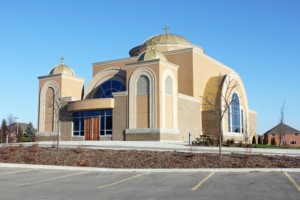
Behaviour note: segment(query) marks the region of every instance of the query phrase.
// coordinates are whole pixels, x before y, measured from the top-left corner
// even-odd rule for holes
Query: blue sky
[[[279,119],[281,105],[285,100],[285,122],[300,131],[300,91],[299,87],[300,61],[300,1],[294,0],[190,0],[183,1],[177,0],[126,1],[86,0],[82,1],[66,0],[37,1],[31,0],[0,0],[0,53],[1,85],[0,114],[1,120],[11,114],[17,117],[19,121],[37,123],[38,91],[38,76],[47,75],[52,67],[60,63],[60,56],[65,56],[65,63],[73,68],[77,76],[85,78],[87,83],[92,79],[92,63],[109,60],[128,57],[128,51],[133,47],[141,43],[150,36],[163,33],[163,27],[168,23],[171,33],[179,34],[195,44],[204,48],[206,54],[230,67],[239,73],[246,87],[250,108],[257,111],[258,116],[258,134],[263,133],[277,124]]]

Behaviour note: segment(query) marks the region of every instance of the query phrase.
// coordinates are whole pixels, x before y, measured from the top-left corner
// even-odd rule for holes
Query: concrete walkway
[[[153,142],[155,141],[60,141],[60,147],[69,147],[71,148],[82,147],[100,149],[120,149],[141,150],[164,151],[178,151],[183,152],[206,153],[219,153],[219,147],[193,146],[189,146],[188,143],[183,142],[161,141]],[[222,147],[222,153],[232,153],[253,154],[276,155],[296,156],[300,156],[300,149],[275,149],[253,148],[249,148],[227,147]],[[56,145],[56,142],[38,142],[39,145],[47,147],[48,146]],[[23,143],[23,145],[31,145],[35,143]]]

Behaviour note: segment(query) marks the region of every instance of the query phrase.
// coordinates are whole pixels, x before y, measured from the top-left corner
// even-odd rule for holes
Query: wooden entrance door
[[[99,117],[92,117],[90,118],[86,118],[84,121],[84,128],[85,126],[84,130],[85,140],[99,140]]]

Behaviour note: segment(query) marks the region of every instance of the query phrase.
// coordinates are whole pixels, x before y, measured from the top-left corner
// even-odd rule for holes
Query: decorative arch
[[[59,94],[59,86],[55,81],[51,80],[49,80],[43,85],[40,91],[39,110],[39,132],[44,132],[45,130],[45,114],[46,106],[46,93],[48,89],[49,88],[53,89],[54,97],[55,98],[54,101],[58,101],[59,99],[58,95],[55,94]],[[57,121],[57,114],[53,113],[54,114],[53,119],[54,122]],[[54,124],[53,130],[56,131],[57,129],[57,125],[56,123],[52,123]],[[57,110],[57,106],[55,103],[54,106],[54,111],[59,111]]]
[[[129,82],[129,129],[133,129],[136,128],[136,106],[137,86],[137,82],[141,75],[142,76],[146,76],[149,80],[150,85],[149,86],[149,127],[152,128],[156,128],[156,78],[154,73],[151,69],[143,67],[142,68],[138,68],[131,76]]]
[[[250,133],[249,130],[249,116],[248,101],[246,91],[243,83],[240,77],[237,73],[233,72],[225,76],[225,78],[223,82],[221,93],[222,96],[225,96],[226,90],[228,86],[228,85],[232,80],[236,80],[238,84],[239,93],[236,88],[229,95],[230,98],[232,98],[234,93],[237,95],[239,99],[239,105],[240,119],[239,117],[240,123],[240,127],[243,128],[246,130],[242,131],[239,131],[240,135],[246,132]],[[228,126],[229,120],[232,125],[232,117],[231,119],[223,120],[226,118],[223,118],[222,123],[222,129],[224,134],[225,132],[225,127]],[[225,109],[225,104],[224,100],[221,100],[221,109]],[[242,119],[241,118],[241,110],[243,110],[243,119]],[[232,106],[234,105],[230,105],[230,109],[232,112]],[[227,130],[231,133],[233,128],[231,125],[231,131]],[[230,114],[232,113],[227,113],[229,118]],[[243,125],[245,127],[241,127],[242,126],[241,124],[243,124]],[[227,112],[230,110],[227,107],[228,111]],[[241,121],[242,120],[244,121],[241,123]]]
[[[174,73],[169,69],[165,69],[162,76],[162,98],[162,107],[161,111],[162,121],[162,128],[166,128],[166,111],[165,113],[166,107],[166,95],[165,93],[167,89],[171,89],[166,87],[166,82],[169,77],[171,80],[172,87],[170,92],[172,92],[172,99],[173,105],[172,109],[173,113],[173,118],[172,116],[173,122],[172,120],[173,127],[171,128],[177,128],[177,88],[177,80]]]
[[[97,90],[96,87],[97,89],[100,85],[108,80],[115,80],[120,82],[126,85],[126,72],[122,70],[119,68],[115,67],[115,68],[104,69],[96,74],[91,81],[88,86],[85,93],[84,98],[85,99],[93,98]]]

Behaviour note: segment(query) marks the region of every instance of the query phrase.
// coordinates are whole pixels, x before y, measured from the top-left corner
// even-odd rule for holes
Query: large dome
[[[179,35],[175,34],[172,34],[166,33],[164,34],[159,34],[151,37],[146,40],[140,45],[133,48],[129,51],[129,53],[131,57],[136,56],[138,56],[145,51],[155,46],[155,49],[161,51],[159,52],[164,52],[174,50],[188,48],[193,46],[195,46],[183,37]]]
[[[146,46],[157,44],[191,44],[190,42],[181,36],[180,35],[172,34],[159,34],[154,36],[153,36],[148,39],[144,41],[142,45],[148,45]]]
[[[58,65],[52,68],[52,69],[49,74],[50,75],[62,74],[71,76],[75,76],[75,74],[73,70],[68,66],[64,64],[59,64],[61,65]]]
[[[140,55],[138,59],[138,61],[143,61],[152,60],[159,59],[165,61],[167,61],[166,57],[160,52],[153,49],[149,49],[151,50],[147,50]]]

